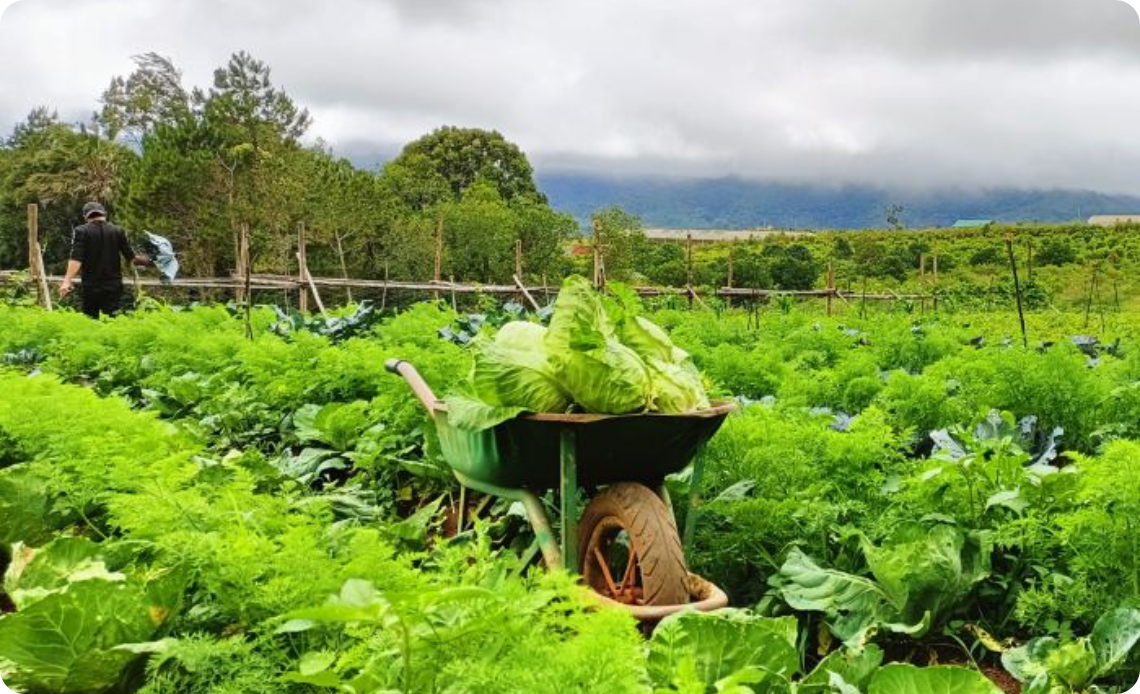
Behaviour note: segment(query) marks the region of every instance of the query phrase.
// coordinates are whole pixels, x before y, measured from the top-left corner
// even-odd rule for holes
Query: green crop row
[[[688,626],[692,629],[769,629],[736,624],[791,615],[798,617],[799,672],[841,641],[857,651],[875,641],[892,650],[910,644],[959,650],[962,658],[1004,665],[1031,680],[1013,643],[1037,635],[1035,655],[1082,650],[1099,632],[1131,633],[1131,609],[1140,605],[1140,558],[1133,541],[1140,500],[1133,483],[1140,454],[1140,346],[1128,320],[1109,320],[1095,342],[1086,337],[1083,314],[1030,314],[1030,349],[1022,348],[1015,316],[989,314],[848,316],[832,319],[791,309],[763,313],[659,310],[648,315],[690,353],[718,393],[737,396],[742,406],[709,446],[696,544],[689,563],[757,612],[726,617],[734,626]],[[131,441],[119,473],[68,450],[67,420],[79,411],[113,408],[139,429],[127,406],[155,411],[177,426],[177,433],[155,437],[149,416],[145,440],[175,440],[194,453],[168,470],[184,487],[186,513],[223,513],[287,498],[325,513],[304,532],[327,533],[330,526],[373,532],[392,549],[375,561],[402,566],[437,588],[468,585],[465,562],[494,575],[515,573],[509,515],[491,513],[497,527],[422,554],[434,496],[451,488],[420,407],[402,382],[381,370],[386,357],[404,357],[420,368],[441,395],[465,376],[471,362],[465,350],[437,335],[461,317],[434,304],[422,304],[338,345],[309,333],[272,334],[268,312],[254,312],[254,339],[246,339],[242,322],[220,307],[141,313],[96,323],[72,314],[0,307],[0,353],[16,372],[49,372],[109,397],[72,402],[65,416],[18,387],[5,385],[0,420],[0,465],[52,453],[75,469],[75,478],[23,480],[21,489],[67,483],[49,505],[69,529],[93,540],[118,542],[139,532],[112,520],[120,484],[140,483],[138,461],[164,460],[164,449]],[[249,557],[262,551],[301,568],[313,546],[301,540],[292,550],[260,539],[233,559],[239,575],[209,588],[210,610],[158,607],[203,617],[204,649],[243,646],[232,658],[266,655],[266,670],[342,684],[365,667],[346,656],[341,642],[284,651],[267,624],[327,593],[375,607],[380,597],[348,579],[363,579],[386,597],[386,588],[369,574],[335,573],[300,601],[288,582],[265,581]],[[148,576],[156,556],[150,548],[140,559],[102,558],[108,572]],[[1086,683],[1118,669],[1127,652],[1077,662]],[[738,681],[756,691],[785,691],[808,680],[789,672],[781,684]],[[230,501],[199,485],[237,480],[249,488]],[[710,685],[746,667],[746,659],[696,677]],[[649,681],[684,691],[685,677],[677,667]],[[120,428],[104,420],[89,435],[92,448]],[[547,578],[508,584],[520,601]],[[308,639],[329,625],[299,627],[289,639]],[[199,551],[173,533],[171,550]],[[371,612],[377,630],[401,628]],[[239,643],[222,635],[258,631]],[[138,643],[162,640],[164,625]],[[83,391],[51,385],[72,399]],[[193,556],[197,572],[214,561]],[[50,536],[9,538],[42,544]],[[181,633],[178,649],[198,643]],[[641,671],[623,677],[645,685]],[[466,691],[511,691],[474,685]],[[143,512],[164,508],[147,500]]]

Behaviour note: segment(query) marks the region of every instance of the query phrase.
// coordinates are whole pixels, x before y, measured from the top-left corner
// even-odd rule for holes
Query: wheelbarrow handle
[[[403,378],[426,409],[431,413],[444,408],[443,402],[436,398],[430,387],[418,372],[412,364],[400,359],[392,358],[385,361],[385,368],[388,372],[399,375]]]

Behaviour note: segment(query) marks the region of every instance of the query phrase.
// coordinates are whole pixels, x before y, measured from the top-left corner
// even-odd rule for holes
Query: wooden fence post
[[[382,312],[385,310],[388,290],[389,274],[389,262],[386,260],[384,264],[384,282],[382,292],[380,311]]]
[[[734,280],[734,260],[735,240],[731,240],[729,245],[728,258],[728,269],[727,288],[731,290],[733,288]],[[732,296],[730,292],[726,298],[726,304],[730,309],[732,306]]]
[[[593,244],[593,282],[595,289],[601,290],[604,283],[603,276],[602,263],[603,259],[601,254],[600,241],[600,226],[599,221],[595,218],[592,222]]]
[[[932,295],[932,301],[933,311],[937,314],[938,308],[938,286],[939,280],[938,257],[936,253],[933,257],[933,285],[931,293]]]
[[[828,292],[826,300],[826,305],[827,315],[830,317],[833,313],[833,298],[836,290],[835,287],[835,276],[832,262],[829,262],[827,269],[827,286]]]
[[[919,263],[920,261],[920,297],[920,313],[925,314],[925,295],[927,286],[926,277],[926,270],[927,258],[925,253],[920,253]]]
[[[522,259],[522,243],[521,239],[516,239],[515,244],[515,271],[513,276],[515,283],[519,286],[522,291],[523,297],[529,300],[533,303],[533,299],[526,292],[525,287],[522,281],[523,276],[522,271],[523,264]],[[537,305],[535,309],[537,312]]]
[[[35,286],[37,293],[39,292],[36,256],[36,249],[38,245],[38,205],[34,204],[27,204],[27,235],[28,257],[28,265],[30,278]]]
[[[38,204],[32,203],[27,205],[27,224],[29,273],[35,287],[38,303],[47,311],[52,311],[52,304],[43,261],[42,249],[38,239]]]
[[[433,281],[437,283],[441,282],[442,257],[443,247],[443,224],[444,222],[442,210],[438,215],[436,234],[436,242],[434,256],[434,262]],[[435,290],[434,295],[435,300],[439,300],[439,292]]]
[[[245,330],[247,339],[253,340],[252,320],[251,315],[252,293],[251,284],[252,278],[251,259],[249,245],[249,228],[247,223],[242,223],[240,227],[239,250],[239,259],[242,287],[240,292],[244,306],[244,314]]]
[[[297,251],[298,267],[299,299],[298,306],[300,313],[305,314],[309,312],[307,280],[308,274],[305,225],[303,221],[298,224],[298,253]]]
[[[693,279],[692,256],[692,233],[687,234],[686,249],[687,260],[686,261],[686,268],[687,276],[686,285],[688,297],[688,304],[691,311],[694,301]]]

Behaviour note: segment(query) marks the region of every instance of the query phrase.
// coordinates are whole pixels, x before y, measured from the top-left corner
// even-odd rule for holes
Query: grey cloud
[[[817,46],[830,45],[839,49],[850,48],[921,58],[967,60],[997,56],[1053,60],[1075,54],[1118,52],[1134,60],[1140,58],[1140,23],[1135,10],[1118,0],[958,0],[954,3],[941,0],[863,0],[853,3],[840,0],[823,0],[804,14],[821,16],[818,5],[827,5],[826,20],[818,22],[821,31],[809,33]]]
[[[729,174],[801,181],[850,181],[899,186],[984,185],[1068,186],[1126,192],[1140,190],[1140,143],[1134,135],[1140,112],[1140,18],[1119,0],[752,0],[445,0],[436,3],[411,0],[262,0],[232,3],[215,0],[22,0],[0,26],[0,132],[38,103],[53,103],[66,113],[89,113],[111,75],[128,72],[130,54],[152,50],[174,57],[190,84],[205,85],[231,52],[244,48],[273,67],[274,79],[315,115],[314,133],[341,151],[391,152],[433,127],[449,123],[498,129],[521,145],[540,166],[609,172]],[[75,26],[96,26],[100,41],[85,43]]]

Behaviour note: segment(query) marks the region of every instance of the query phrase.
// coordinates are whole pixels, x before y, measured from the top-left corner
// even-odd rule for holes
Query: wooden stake
[[[827,288],[829,292],[826,298],[826,308],[828,317],[833,315],[833,297],[835,293],[835,280],[833,264],[829,261],[827,269]]]
[[[920,314],[925,314],[925,296],[927,287],[926,276],[927,255],[921,252],[919,261],[920,263],[920,294],[924,295],[920,300]]]
[[[1006,245],[1015,287],[1016,300],[1020,324],[1023,340],[1023,347],[1027,348],[1028,344],[1026,327],[1022,302],[1022,298],[1016,260],[1013,249],[1013,236],[1012,232],[1007,232],[1005,239]]]
[[[234,289],[235,300],[240,304],[245,305],[247,298],[246,289],[249,284],[248,255],[248,225],[240,224],[235,238],[236,264],[235,272],[238,282]]]
[[[42,254],[42,249],[38,240],[38,224],[39,210],[37,204],[33,203],[27,205],[27,224],[29,273],[34,284],[38,303],[46,310],[51,311],[52,307],[49,289],[47,283]]]
[[[437,283],[441,282],[443,243],[443,213],[441,210],[438,215],[436,234],[436,243],[434,257],[434,262],[433,281]],[[433,292],[435,301],[439,299],[439,292]]]
[[[595,218],[592,223],[593,239],[593,283],[596,289],[601,290],[603,285],[601,264],[602,260],[600,248],[600,226],[599,221]]]
[[[44,308],[50,313],[53,309],[53,304],[48,284],[46,269],[43,260],[43,252],[42,247],[37,242],[37,256],[39,275],[39,290],[44,298]]]
[[[388,289],[389,273],[389,265],[388,261],[385,261],[384,266],[384,282],[382,290],[382,299],[380,309],[382,313],[386,307],[386,301]]]
[[[515,282],[523,291],[525,298],[529,300],[533,306],[534,300],[526,292],[521,280],[522,276],[522,243],[521,239],[516,239],[515,244],[515,271],[513,278]],[[537,304],[534,309],[537,310]]]
[[[303,275],[303,279],[307,284],[317,305],[319,311],[323,316],[327,316],[325,309],[317,288],[313,279],[309,272],[307,267],[303,260],[303,256],[298,252],[297,256],[299,264],[302,268]],[[306,291],[302,288],[302,294]]]
[[[304,221],[298,224],[298,249],[297,253],[298,265],[298,280],[300,284],[298,309],[303,314],[308,313],[309,309],[308,300],[308,291],[306,288],[306,277],[308,276],[307,259],[306,238]]]
[[[727,286],[729,289],[733,288],[734,278],[734,258],[735,240],[730,241],[728,255],[728,269]],[[732,297],[728,296],[726,301],[727,307],[732,308]]]
[[[342,272],[343,279],[348,280],[348,276],[345,257],[342,245],[342,237],[339,231],[333,231]],[[346,293],[348,303],[353,303],[353,296],[351,287],[346,287]]]
[[[251,282],[252,278],[252,270],[249,243],[249,225],[243,222],[240,227],[239,254],[241,261],[241,274],[243,278],[244,314],[245,331],[247,339],[252,340],[253,336],[251,312],[252,296]]]
[[[934,312],[938,312],[938,285],[939,281],[938,256],[936,253],[933,257],[933,276],[932,303]]]
[[[513,278],[516,285],[520,290],[525,298],[536,312],[540,310],[540,307],[525,286],[517,274],[513,276]]]
[[[687,260],[686,263],[688,300],[690,311],[693,307],[693,298],[694,300],[693,283],[692,254],[692,234],[687,234],[686,249]]]

